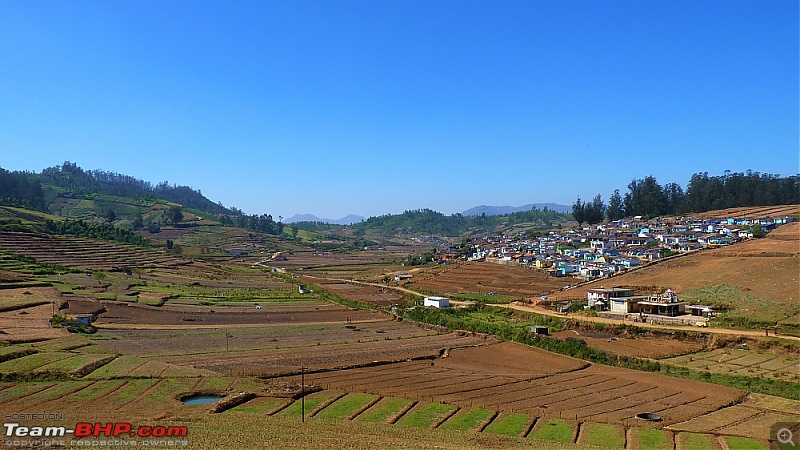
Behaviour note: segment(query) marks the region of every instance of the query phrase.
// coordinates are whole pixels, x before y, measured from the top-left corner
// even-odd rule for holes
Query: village
[[[589,282],[613,277],[617,274],[671,258],[706,249],[730,245],[762,236],[783,224],[794,221],[793,217],[784,216],[767,219],[728,218],[722,219],[699,219],[691,217],[672,217],[647,220],[637,217],[579,229],[550,231],[547,235],[531,238],[522,233],[511,236],[491,236],[471,241],[470,253],[443,252],[438,259],[439,264],[448,264],[456,260],[481,261],[529,268],[545,272],[552,277],[574,277],[577,283],[566,286],[564,291]],[[670,289],[660,292],[638,292],[609,283],[611,287],[600,286],[588,290],[584,308],[601,317],[623,321],[686,325],[706,327],[716,312],[708,305],[694,305],[682,300]],[[445,299],[428,297],[425,306],[444,307],[450,306]],[[553,304],[559,312],[566,313],[573,304]],[[554,301],[544,296],[536,304],[550,304]],[[412,278],[406,273],[395,276],[396,281]]]
[[[460,259],[526,266],[548,271],[551,276],[560,277],[570,276],[585,281],[609,277],[623,271],[676,255],[738,243],[744,240],[759,237],[781,225],[796,220],[788,216],[769,219],[730,218],[724,219],[697,219],[690,217],[675,217],[644,220],[638,216],[631,219],[625,219],[594,226],[560,231],[550,231],[547,235],[531,238],[525,234],[492,236],[472,240],[469,254],[461,254],[451,251],[441,254],[437,261],[441,264]]]

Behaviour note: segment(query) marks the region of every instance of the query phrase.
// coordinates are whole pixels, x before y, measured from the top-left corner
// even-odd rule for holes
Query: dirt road
[[[567,315],[536,306],[527,306],[516,304],[511,304],[503,305],[499,304],[494,306],[502,307],[544,315],[562,318],[568,317],[572,319],[590,322],[619,325],[623,324],[636,326],[645,328],[677,330],[730,335],[752,337],[765,337],[765,332],[762,330],[740,330],[721,328],[700,328],[688,326],[679,326],[655,324],[629,321],[623,321],[600,317],[585,316],[577,315]],[[777,335],[778,338],[796,341],[800,341],[800,337],[785,335]]]

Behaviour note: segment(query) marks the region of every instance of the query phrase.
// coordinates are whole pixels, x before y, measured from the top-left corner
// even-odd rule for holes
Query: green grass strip
[[[638,439],[638,448],[657,450],[673,450],[673,444],[668,433],[661,430],[644,428],[634,428],[633,437],[634,440]]]
[[[715,450],[716,448],[713,441],[713,436],[704,434],[692,433],[680,433],[678,436],[677,448],[686,448],[694,450]]]
[[[338,419],[346,418],[376,398],[376,395],[363,393],[351,393],[337,400],[315,415],[315,417],[323,418]]]
[[[51,387],[55,385],[54,383],[22,383],[4,390],[0,391],[0,403],[10,401],[22,397],[31,393],[42,389],[46,386]]]
[[[764,443],[758,440],[752,438],[731,436],[727,436],[724,438],[726,443],[730,449],[741,450],[767,450],[768,446]]]
[[[446,421],[438,428],[440,429],[468,431],[466,430],[477,430],[493,413],[493,411],[480,408],[474,408],[467,411],[463,411],[457,414]]]
[[[572,438],[574,433],[574,427],[563,419],[547,419],[539,422],[533,431],[529,436],[532,438],[564,443],[572,442]]]
[[[444,416],[455,408],[453,405],[432,402],[421,406],[418,405],[400,419],[399,424],[410,426],[426,428],[430,427]]]
[[[122,405],[132,400],[160,380],[155,379],[139,379],[130,381],[116,392],[115,391],[109,399],[109,404],[115,404]]]
[[[494,420],[486,429],[485,432],[501,435],[510,436],[520,436],[526,429],[531,421],[530,417],[524,414],[514,413],[502,415]]]
[[[614,448],[625,448],[625,437],[624,430],[620,427],[608,424],[600,423],[584,423],[581,433],[582,437],[585,436],[585,439],[581,438],[581,443],[599,447]]]
[[[110,381],[99,381],[95,382],[90,386],[70,396],[70,399],[75,399],[85,401],[93,400],[108,394],[118,388],[125,382],[122,380],[112,380]]]
[[[375,405],[374,405],[364,413],[357,418],[366,422],[377,423],[384,422],[392,416],[397,413],[409,404],[410,400],[403,398],[388,397],[381,400]]]
[[[306,396],[304,403],[304,412],[306,416],[324,402],[337,394],[332,392],[320,392]],[[279,412],[277,415],[282,416],[293,416],[300,417],[303,413],[303,401],[299,398],[286,408]]]

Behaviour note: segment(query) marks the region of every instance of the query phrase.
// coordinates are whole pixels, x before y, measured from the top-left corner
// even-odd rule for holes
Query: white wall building
[[[449,299],[442,297],[424,297],[424,306],[426,307],[430,306],[438,308],[446,308],[450,307]]]

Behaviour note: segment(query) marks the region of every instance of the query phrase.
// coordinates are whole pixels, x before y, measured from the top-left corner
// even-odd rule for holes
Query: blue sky
[[[349,213],[369,216],[427,207],[450,215],[480,204],[515,206],[535,202],[573,203],[578,195],[588,200],[599,192],[606,201],[616,187],[624,193],[631,179],[654,175],[661,184],[677,182],[684,186],[694,172],[756,171],[787,176],[800,172],[798,68],[798,2],[794,0],[750,1],[679,0],[375,1],[33,1],[0,1],[0,168],[37,171],[69,160],[86,169],[100,169],[198,188],[209,198],[248,212],[288,216],[302,212],[335,219]]]

